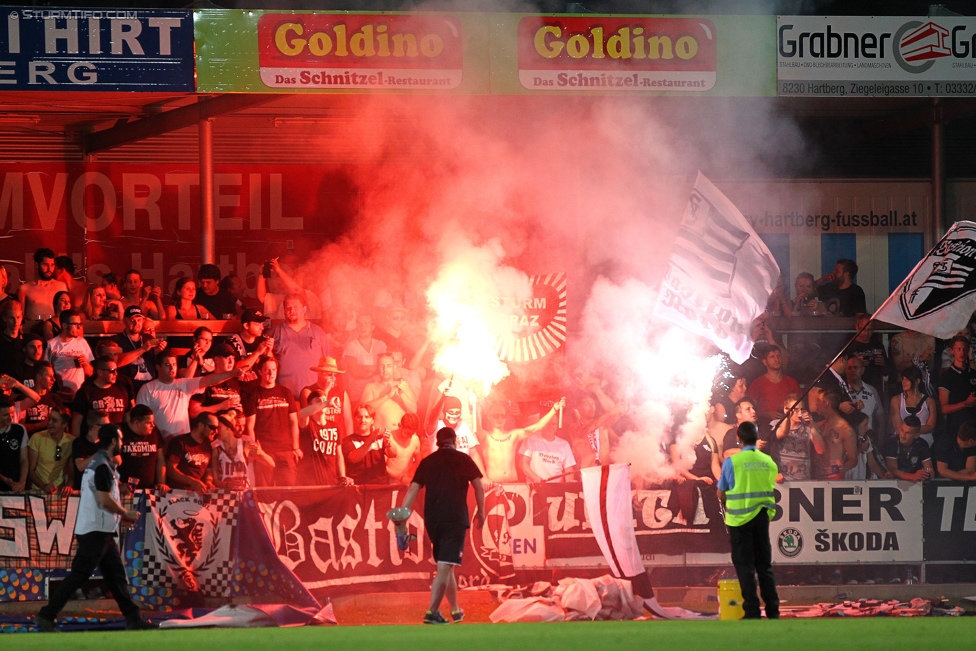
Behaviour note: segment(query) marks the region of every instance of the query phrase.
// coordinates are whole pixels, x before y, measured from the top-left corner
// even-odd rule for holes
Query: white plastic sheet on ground
[[[635,619],[643,615],[643,598],[633,596],[630,582],[606,575],[596,579],[567,578],[560,580],[557,586],[540,595],[524,598],[512,598],[505,601],[489,616],[492,623],[507,622],[543,622],[554,621]]]

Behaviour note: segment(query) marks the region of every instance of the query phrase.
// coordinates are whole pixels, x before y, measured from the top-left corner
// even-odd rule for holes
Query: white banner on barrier
[[[835,481],[831,482],[799,482],[785,483],[777,487],[777,515],[769,525],[774,563],[857,563],[890,562],[921,563],[923,556],[922,484],[899,481]]]

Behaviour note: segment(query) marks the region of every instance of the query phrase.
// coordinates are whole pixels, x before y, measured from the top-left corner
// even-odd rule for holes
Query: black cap
[[[442,447],[446,444],[456,444],[456,433],[454,429],[449,427],[443,427],[437,431],[436,436],[437,446]]]
[[[265,318],[261,310],[253,308],[248,308],[242,313],[241,320],[241,324],[252,322],[264,322]]]
[[[118,425],[108,423],[101,426],[98,431],[98,443],[99,447],[105,447],[115,438],[119,437],[120,433]]]

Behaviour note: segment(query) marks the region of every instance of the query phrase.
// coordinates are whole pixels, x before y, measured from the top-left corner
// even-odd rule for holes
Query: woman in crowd
[[[827,449],[818,427],[812,420],[806,401],[802,401],[793,408],[799,396],[791,395],[784,401],[783,410],[786,416],[775,425],[774,433],[779,444],[779,469],[785,481],[811,480],[814,455],[823,455]]]
[[[47,341],[61,334],[62,328],[60,321],[60,315],[62,311],[72,309],[71,296],[69,292],[65,291],[60,291],[55,294],[52,302],[54,310],[53,314],[50,318],[34,323],[31,327],[31,331],[40,335]]]
[[[170,320],[202,320],[215,318],[205,307],[193,303],[196,296],[196,284],[192,277],[184,276],[177,280],[172,298],[173,304],[166,307],[166,318]]]
[[[201,326],[194,331],[193,338],[193,345],[185,357],[185,368],[180,370],[178,376],[182,378],[191,378],[209,374],[214,372],[214,360],[208,355],[213,343],[213,333],[209,328]]]
[[[36,433],[30,439],[28,447],[29,478],[33,489],[49,494],[60,492],[63,496],[70,493],[72,486],[73,467],[71,463],[73,438],[67,433],[70,422],[70,416],[64,407],[54,407],[50,412],[47,429]]]
[[[83,307],[87,320],[102,321],[110,320],[115,321],[121,321],[123,311],[121,303],[117,300],[109,299],[105,288],[100,285],[90,285],[86,291]]]
[[[916,416],[921,423],[920,435],[931,445],[933,433],[937,419],[936,403],[933,397],[927,395],[923,387],[923,374],[916,366],[912,365],[905,369],[901,374],[901,383],[902,391],[891,399],[889,411],[893,432],[898,433],[903,419],[910,415]]]

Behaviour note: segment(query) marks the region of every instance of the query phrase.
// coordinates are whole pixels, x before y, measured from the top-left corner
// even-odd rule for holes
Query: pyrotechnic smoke
[[[523,299],[531,297],[531,287],[526,273],[502,264],[505,252],[498,239],[488,241],[479,247],[475,246],[461,233],[454,233],[444,239],[443,263],[436,278],[427,291],[427,301],[434,315],[426,334],[437,350],[433,363],[434,369],[486,397],[492,387],[509,375],[509,368],[498,356],[496,349],[498,334],[509,329],[509,316],[492,304],[493,297]]]
[[[304,278],[322,292],[328,310],[340,306],[361,311],[401,299],[429,328],[423,333],[440,342],[437,364],[443,372],[468,373],[466,380],[495,384],[507,371],[494,361],[460,352],[474,331],[480,356],[489,352],[488,332],[505,325],[483,315],[489,298],[528,296],[527,274],[566,271],[570,290],[571,362],[605,377],[612,399],[626,402],[629,409],[613,459],[634,463],[634,475],[653,480],[671,475],[665,446],[673,436],[681,448],[690,448],[704,428],[703,402],[709,396],[715,363],[705,342],[654,319],[651,312],[695,170],[700,169],[714,179],[763,176],[803,146],[792,124],[771,114],[768,103],[745,100],[734,106],[720,98],[438,97],[365,97],[356,120],[343,125],[346,137],[358,140],[362,164],[355,175],[360,197],[360,213],[345,235],[306,264]]]

